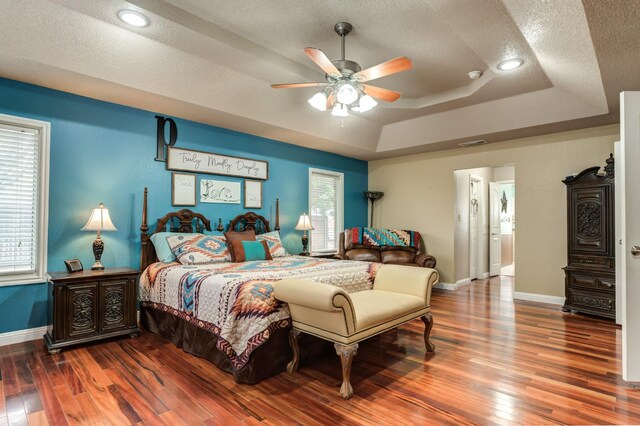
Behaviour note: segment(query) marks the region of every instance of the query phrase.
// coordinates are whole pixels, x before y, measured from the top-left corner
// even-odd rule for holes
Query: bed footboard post
[[[144,189],[143,201],[142,218],[142,223],[140,228],[141,234],[141,247],[140,270],[142,271],[148,266],[149,260],[149,240],[147,218],[147,205],[148,189],[146,186]]]

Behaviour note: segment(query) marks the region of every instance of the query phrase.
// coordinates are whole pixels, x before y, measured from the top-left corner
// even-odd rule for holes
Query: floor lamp
[[[364,191],[364,193],[365,197],[371,201],[371,210],[370,227],[373,227],[373,222],[374,202],[377,200],[383,197],[384,193],[379,191]]]

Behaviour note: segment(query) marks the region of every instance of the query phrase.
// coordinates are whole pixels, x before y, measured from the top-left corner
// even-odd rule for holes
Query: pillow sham
[[[257,260],[272,260],[272,258],[266,241],[257,241],[235,240],[229,244],[233,247],[234,257],[234,262],[241,262]]]
[[[156,256],[160,262],[168,263],[176,261],[176,258],[171,250],[166,238],[177,235],[182,235],[188,238],[191,238],[201,234],[193,233],[187,233],[165,232],[161,232],[151,235],[150,239],[155,249]]]
[[[281,257],[290,256],[290,255],[283,246],[280,236],[278,231],[273,231],[267,233],[256,235],[256,241],[266,241],[269,248],[270,253],[273,258]]]
[[[167,237],[178,235],[183,235],[190,238],[196,235],[202,235],[198,233],[189,233],[167,232],[161,232],[152,234],[150,238],[156,252],[156,256],[160,262],[167,263],[175,262],[176,258],[172,252],[167,241]],[[223,233],[219,231],[204,231],[209,235],[223,236]]]
[[[232,261],[235,261],[234,247],[232,244],[233,241],[256,241],[256,236],[254,230],[249,230],[240,232],[236,231],[228,231],[224,233],[224,235],[228,243]]]
[[[168,244],[177,260],[182,264],[189,265],[198,265],[212,263],[228,262],[232,259],[226,243],[226,239],[224,236],[208,235],[199,234],[191,237],[186,237],[184,233],[167,237]]]

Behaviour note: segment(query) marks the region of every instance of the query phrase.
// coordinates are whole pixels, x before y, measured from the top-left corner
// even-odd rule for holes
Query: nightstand
[[[48,350],[52,354],[59,353],[63,347],[124,335],[134,337],[139,335],[136,312],[138,271],[130,268],[109,268],[102,270],[73,272],[75,273],[59,272],[50,273],[48,313],[49,324],[44,340]]]

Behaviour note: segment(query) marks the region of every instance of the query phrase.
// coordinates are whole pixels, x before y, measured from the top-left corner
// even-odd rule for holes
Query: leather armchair
[[[349,244],[348,246],[345,241],[345,233],[341,232],[339,238],[339,245],[336,257],[345,260],[354,260],[376,262],[387,264],[396,264],[401,265],[431,268],[435,268],[437,262],[435,257],[422,252],[422,244],[419,248],[407,247],[395,247],[389,246],[375,247]]]

